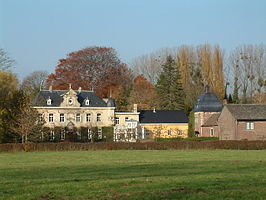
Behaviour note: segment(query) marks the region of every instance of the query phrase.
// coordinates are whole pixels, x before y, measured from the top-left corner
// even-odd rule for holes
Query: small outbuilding
[[[229,105],[224,105],[223,109],[218,119],[219,135],[219,140],[266,140],[266,105],[250,104],[227,104]]]

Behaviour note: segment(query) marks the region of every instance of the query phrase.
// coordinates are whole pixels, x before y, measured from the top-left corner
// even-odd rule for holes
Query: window
[[[61,113],[60,116],[60,122],[64,122],[65,121],[64,118],[64,114]]]
[[[77,130],[76,134],[77,132],[77,136],[78,140],[81,140],[81,131],[79,130]]]
[[[88,128],[88,139],[92,139],[92,132],[90,128]]]
[[[49,99],[47,101],[47,105],[51,105],[52,103],[52,101],[49,96]]]
[[[39,114],[39,121],[42,122],[43,120],[43,115],[41,114]]]
[[[133,128],[132,123],[128,123],[128,128]]]
[[[80,122],[81,121],[81,117],[80,113],[77,113],[76,116],[76,122]]]
[[[101,114],[99,112],[97,115],[96,121],[97,119],[97,122],[100,122],[101,120]]]
[[[115,124],[119,124],[119,117],[115,117]]]
[[[65,130],[63,129],[61,129],[60,136],[61,140],[64,140],[65,138]]]
[[[182,136],[183,135],[183,131],[181,130],[177,130],[178,136]]]
[[[53,116],[53,114],[49,114],[49,119],[48,120],[49,122],[53,122],[54,121]]]
[[[91,118],[92,114],[91,113],[87,113],[86,116],[86,122],[91,122],[92,116]]]
[[[214,129],[212,128],[210,128],[210,136],[213,137],[214,135]]]
[[[98,128],[98,138],[101,139],[102,139],[102,128]]]
[[[50,131],[49,140],[52,141],[55,139],[55,135],[54,130],[52,130]]]
[[[172,136],[172,131],[170,130],[168,130],[168,136]]]
[[[125,121],[129,120],[128,119],[128,117],[125,117]]]
[[[86,99],[85,101],[85,105],[87,105],[87,107],[90,103],[90,100]]]
[[[246,122],[246,129],[249,130],[253,130],[254,128],[254,122]]]
[[[68,101],[69,105],[72,105],[73,104],[73,100],[70,98]]]

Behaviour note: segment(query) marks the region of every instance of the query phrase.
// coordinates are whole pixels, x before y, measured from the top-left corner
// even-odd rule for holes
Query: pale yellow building
[[[75,134],[84,141],[92,140],[92,130],[96,128],[97,130],[97,136],[99,139],[103,139],[103,127],[113,127],[113,141],[136,141],[146,139],[152,139],[156,137],[170,138],[173,137],[188,137],[188,121],[187,117],[183,111],[174,110],[170,111],[164,110],[144,110],[138,111],[135,103],[133,109],[134,110],[127,112],[116,112],[115,109],[116,108],[114,99],[110,98],[106,99],[99,98],[93,91],[80,90],[73,90],[70,85],[68,90],[52,90],[52,88],[40,91],[33,102],[33,106],[40,114],[40,119],[44,120],[45,126],[51,129],[51,134],[50,141],[55,139],[54,129],[60,129],[60,139],[64,140],[66,136]],[[85,136],[84,135],[84,129],[86,129]],[[83,133],[81,133],[81,129],[83,129]]]

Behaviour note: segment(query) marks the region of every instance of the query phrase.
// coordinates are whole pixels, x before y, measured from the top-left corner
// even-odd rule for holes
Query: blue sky
[[[17,73],[20,79],[37,70],[45,70],[53,72],[58,60],[65,57],[67,53],[91,46],[106,46],[115,48],[121,60],[128,63],[134,58],[161,48],[178,46],[183,44],[194,45],[205,43],[218,44],[228,52],[237,46],[243,44],[257,44],[266,43],[266,0],[260,0],[137,0],[23,0],[0,0],[0,48],[4,48],[16,62],[16,67],[13,71]]]

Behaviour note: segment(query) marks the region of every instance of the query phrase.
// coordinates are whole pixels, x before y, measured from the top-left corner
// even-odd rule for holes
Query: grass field
[[[249,200],[260,199],[266,199],[266,150],[257,151],[217,150],[185,151],[125,151],[120,150],[118,151],[81,151],[59,152],[36,152],[0,153],[0,199],[19,199],[23,200],[28,199],[128,199],[208,199],[212,200],[217,199],[245,199]]]

